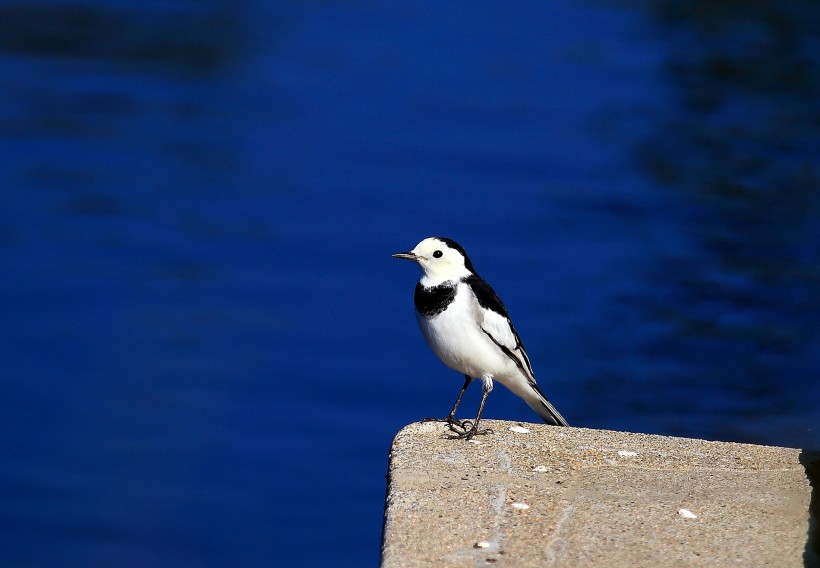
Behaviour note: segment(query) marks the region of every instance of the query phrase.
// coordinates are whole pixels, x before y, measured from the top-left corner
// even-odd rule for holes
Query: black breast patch
[[[450,303],[454,300],[457,290],[456,285],[451,283],[427,288],[423,287],[420,283],[417,283],[414,295],[414,301],[416,309],[423,315],[427,317],[431,317],[444,311]]]

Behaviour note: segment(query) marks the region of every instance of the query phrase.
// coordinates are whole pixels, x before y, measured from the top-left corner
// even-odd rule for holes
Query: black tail
[[[538,395],[540,400],[531,403],[528,401],[531,407],[546,423],[558,426],[569,426],[569,424],[552,404],[544,395],[536,385],[532,384],[533,389]]]

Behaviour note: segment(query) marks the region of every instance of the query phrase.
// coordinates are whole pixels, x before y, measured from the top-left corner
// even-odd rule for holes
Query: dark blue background
[[[594,2],[286,1],[72,2],[0,3],[0,265],[2,395],[0,399],[0,562],[4,566],[363,566],[377,563],[390,436],[410,421],[447,412],[462,382],[428,352],[414,322],[411,297],[418,270],[389,257],[432,234],[459,240],[507,304],[527,347],[543,390],[574,425],[804,447],[820,447],[820,193],[820,24],[815,2]],[[531,421],[538,417],[501,387],[490,397],[486,417]],[[474,413],[478,388],[462,406],[467,417]]]

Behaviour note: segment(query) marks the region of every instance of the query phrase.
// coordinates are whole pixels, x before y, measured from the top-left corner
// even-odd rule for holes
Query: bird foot
[[[457,419],[452,415],[445,418],[432,418],[428,417],[423,419],[422,422],[443,422],[448,424],[450,430],[456,433],[460,436],[467,432],[467,424],[472,424],[472,422],[468,420],[461,421]]]
[[[459,427],[463,429],[459,433],[451,424],[451,430],[456,434],[449,437],[452,439],[461,439],[470,440],[477,435],[485,435],[494,433],[491,429],[478,430],[478,423],[473,424],[471,420],[464,420],[459,423]]]
[[[462,421],[457,420],[454,416],[450,415],[445,418],[440,418],[426,417],[422,419],[422,422],[442,422],[446,423],[450,425],[455,425],[462,428]]]

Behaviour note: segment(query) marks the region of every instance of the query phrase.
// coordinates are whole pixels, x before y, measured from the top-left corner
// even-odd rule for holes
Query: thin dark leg
[[[455,419],[455,414],[458,407],[470,383],[472,382],[473,378],[468,375],[465,375],[465,381],[461,390],[448,416],[447,421],[449,422]]]
[[[481,400],[476,418],[469,430],[466,425],[469,424],[469,421],[463,421],[460,425],[464,431],[458,434],[453,438],[470,440],[469,439],[478,434],[486,434],[490,432],[490,430],[479,431],[478,428],[479,422],[487,399],[492,387],[485,384]]]
[[[462,423],[455,419],[455,413],[470,383],[472,382],[473,378],[468,375],[465,375],[465,381],[461,390],[448,416],[444,419],[425,418],[424,421],[443,421],[450,425],[452,430],[454,426],[460,428],[463,430],[465,429]]]

